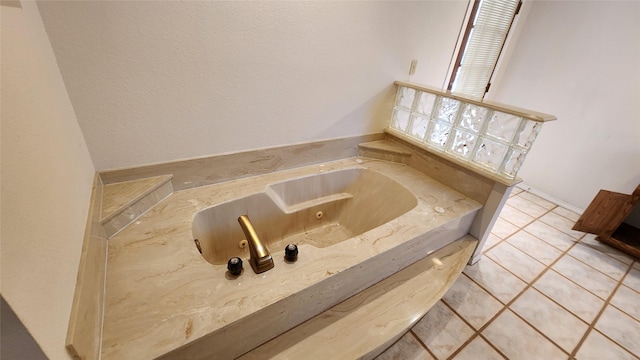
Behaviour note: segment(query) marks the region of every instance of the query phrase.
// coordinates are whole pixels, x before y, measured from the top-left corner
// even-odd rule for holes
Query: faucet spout
[[[262,242],[259,237],[247,215],[243,215],[238,218],[238,221],[247,239],[250,252],[250,259],[249,261],[255,273],[262,273],[274,267],[274,263],[271,255],[266,247]]]

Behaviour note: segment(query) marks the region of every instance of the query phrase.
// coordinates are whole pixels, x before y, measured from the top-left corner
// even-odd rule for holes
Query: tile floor
[[[475,265],[466,267],[459,279],[439,302],[405,335],[377,359],[381,360],[396,359],[528,359],[640,359],[640,261],[595,240],[595,236],[571,230],[579,215],[516,187],[507,202],[484,248],[484,257]]]

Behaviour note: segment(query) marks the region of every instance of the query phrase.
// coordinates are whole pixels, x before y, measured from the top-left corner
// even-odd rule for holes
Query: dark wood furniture
[[[598,235],[596,239],[619,249],[639,259],[640,259],[640,229],[626,221],[631,213],[636,213],[640,204],[640,184],[631,195],[604,190],[601,189],[589,206],[575,224],[573,229]]]

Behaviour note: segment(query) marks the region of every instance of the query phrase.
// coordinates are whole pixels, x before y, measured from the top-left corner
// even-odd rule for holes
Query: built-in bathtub
[[[227,359],[237,357],[466,235],[481,204],[407,165],[372,159],[350,158],[342,160],[175,192],[109,240],[109,259],[102,353],[104,359],[162,358],[167,359]],[[273,269],[257,274],[247,265],[240,277],[229,276],[225,262],[234,255],[248,260],[249,253],[237,246],[244,236],[237,221],[238,216],[248,214],[261,237],[271,251],[275,265]],[[298,243],[300,252],[296,263],[284,260],[284,243]],[[201,243],[202,255],[194,244],[196,238]]]
[[[268,185],[264,191],[207,208],[197,213],[193,221],[193,235],[200,245],[203,257],[213,265],[225,265],[231,257],[249,257],[248,247],[239,245],[246,238],[236,219],[241,215],[248,215],[264,244],[271,250],[282,250],[287,244],[308,245],[318,248],[325,248],[362,234],[400,216],[415,207],[418,203],[416,197],[402,185],[386,176],[375,171],[362,168],[350,168],[312,175]]]

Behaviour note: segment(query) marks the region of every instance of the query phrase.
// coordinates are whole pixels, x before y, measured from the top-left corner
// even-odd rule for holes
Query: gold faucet
[[[255,273],[262,273],[274,267],[274,263],[271,255],[264,244],[263,244],[253,226],[247,215],[243,215],[238,218],[238,221],[247,239],[250,252],[250,259],[249,261]]]

